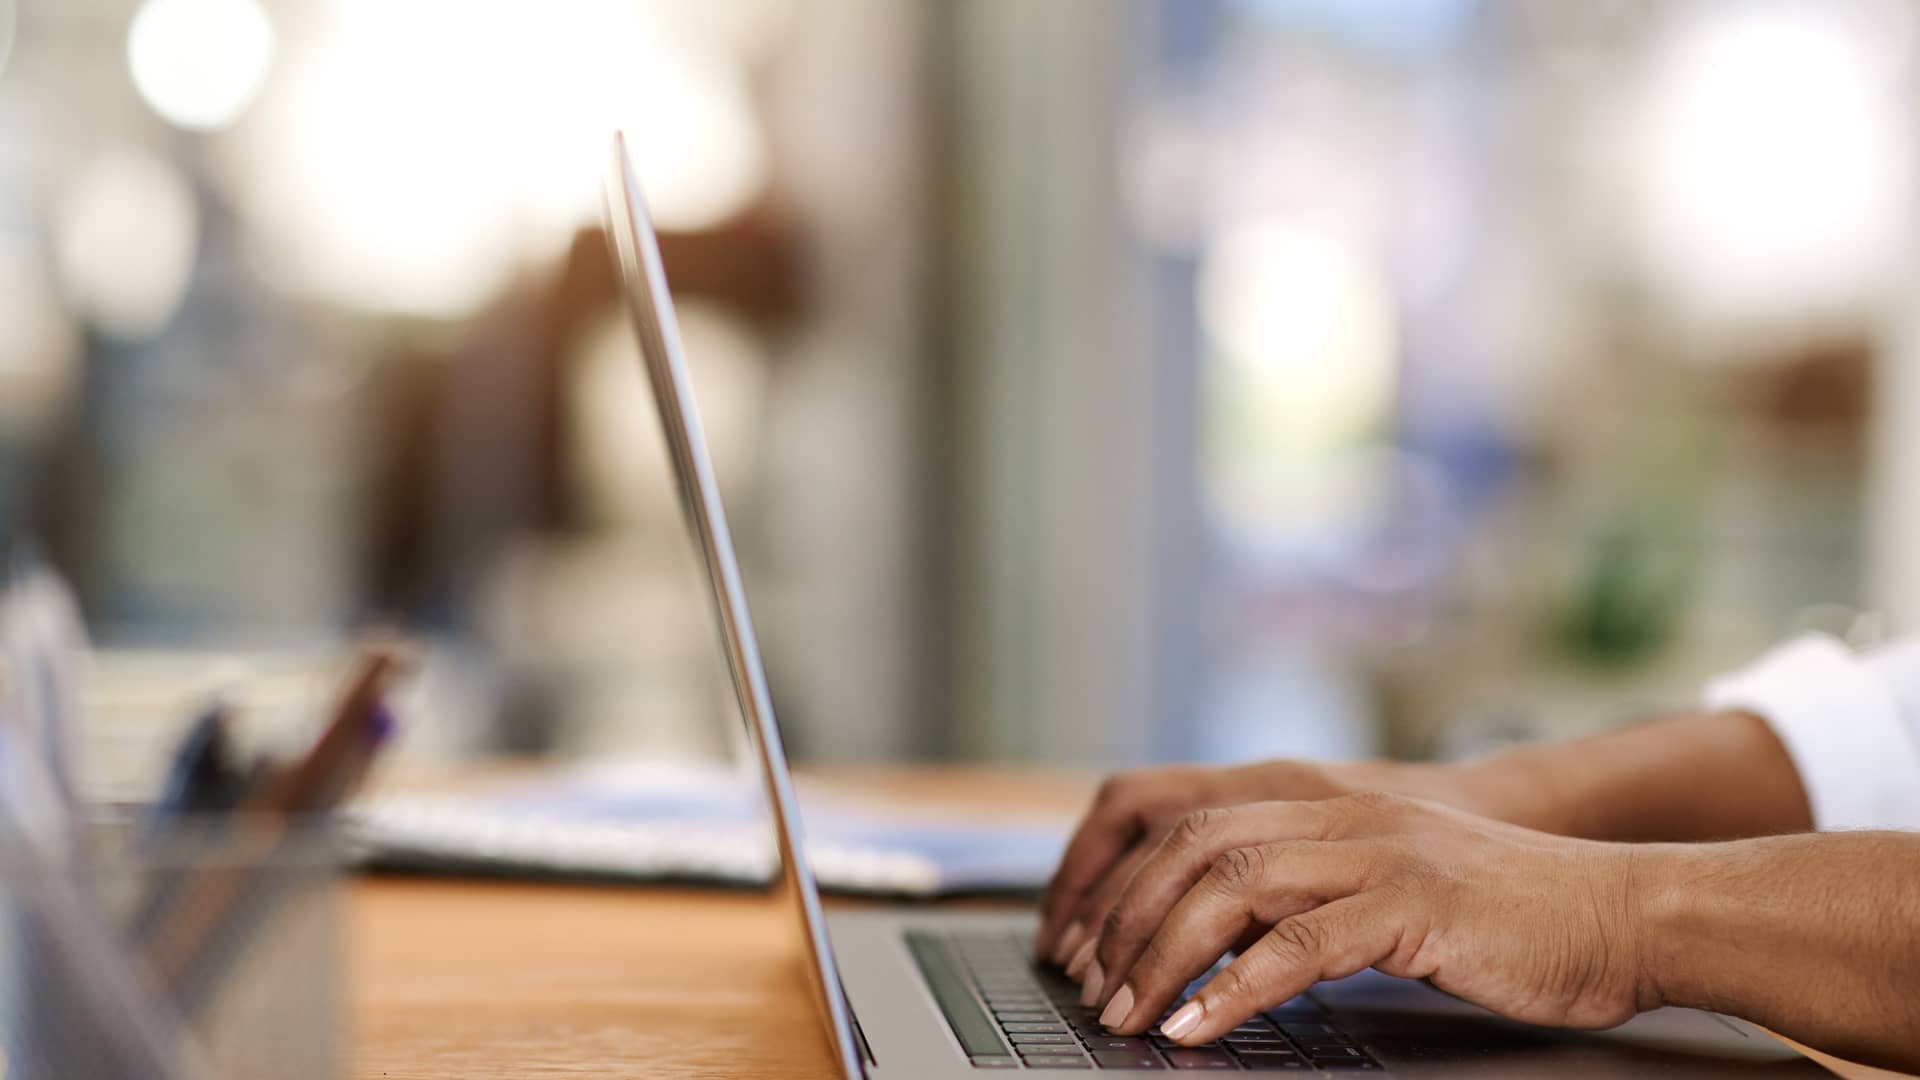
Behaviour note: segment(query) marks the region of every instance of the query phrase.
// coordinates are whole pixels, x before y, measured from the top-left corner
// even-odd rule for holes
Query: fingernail
[[[1101,1025],[1112,1030],[1127,1017],[1131,1011],[1135,996],[1130,985],[1123,985],[1111,1000],[1098,1019]]]
[[[1055,965],[1063,965],[1074,956],[1085,933],[1085,926],[1081,921],[1075,920],[1069,923],[1050,957]]]
[[[1069,977],[1077,981],[1081,980],[1086,967],[1093,960],[1097,938],[1091,938],[1084,942],[1074,955],[1067,968],[1067,973]]]
[[[1184,1005],[1162,1024],[1162,1031],[1167,1037],[1178,1041],[1195,1029],[1202,1018],[1202,1005],[1197,999]]]
[[[1099,961],[1096,959],[1091,962],[1083,988],[1080,1001],[1083,1007],[1090,1007],[1099,997],[1104,975]]]

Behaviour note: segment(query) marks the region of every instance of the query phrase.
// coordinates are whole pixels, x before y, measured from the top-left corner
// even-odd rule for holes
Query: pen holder
[[[218,829],[172,828],[163,840],[144,838],[125,822],[101,821],[88,830],[87,859],[57,866],[26,843],[0,841],[0,1021],[6,1077],[214,1080],[266,1077],[288,1080],[319,1080],[339,1076],[342,1027],[338,969],[339,845],[328,827],[258,828],[246,822],[221,822]]]

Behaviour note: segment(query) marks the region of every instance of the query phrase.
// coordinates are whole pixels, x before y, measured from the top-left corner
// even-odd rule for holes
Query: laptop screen
[[[862,1076],[861,1058],[841,986],[814,876],[805,858],[797,804],[773,710],[742,581],[713,468],[704,439],[657,244],[623,134],[616,134],[606,186],[607,229],[675,474],[685,517],[704,561],[731,680],[773,814],[783,875],[782,888],[797,900],[811,957],[812,988],[825,1020],[834,1051],[848,1077]]]

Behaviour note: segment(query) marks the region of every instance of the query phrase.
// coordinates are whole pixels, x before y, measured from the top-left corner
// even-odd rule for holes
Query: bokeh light
[[[162,117],[180,128],[197,131],[219,130],[230,126],[251,104],[261,88],[274,54],[274,32],[268,17],[255,0],[146,0],[132,21],[127,38],[127,58],[133,81],[142,98]]]
[[[1882,23],[1904,16],[1899,8],[1797,3],[1693,6],[1677,12],[1651,59],[1638,106],[1626,113],[1633,192],[1642,248],[1652,277],[1676,306],[1718,320],[1804,319],[1857,310],[1888,277],[1901,244],[1901,232],[1887,226],[1902,219],[1912,171],[1903,139],[1895,67],[1906,35]]]
[[[1353,245],[1284,217],[1250,220],[1225,229],[1204,250],[1197,285],[1200,322],[1216,361],[1208,367],[1208,480],[1218,511],[1243,523],[1278,528],[1293,522],[1304,507],[1319,504],[1298,482],[1300,469],[1363,438],[1384,421],[1393,402],[1397,345],[1390,289],[1382,270]]]
[[[102,332],[124,339],[146,338],[163,328],[180,305],[190,282],[198,245],[199,216],[190,184],[172,165],[144,151],[126,147],[107,150],[84,165],[59,196],[52,218],[54,246],[61,285],[74,309]]]
[[[468,312],[495,293],[525,256],[556,252],[599,212],[599,183],[612,131],[627,128],[656,222],[662,229],[695,229],[721,222],[751,204],[767,184],[769,163],[739,58],[671,40],[643,6],[581,1],[534,12],[520,5],[417,0],[376,3],[342,0],[316,14],[284,61],[282,75],[221,154],[242,210],[261,228],[267,269],[295,291],[358,308],[442,316]]]
[[[1381,269],[1352,246],[1321,231],[1283,219],[1261,219],[1228,227],[1209,244],[1202,257],[1197,286],[1200,321],[1209,344],[1224,363],[1241,371],[1259,393],[1281,430],[1276,435],[1298,445],[1318,446],[1348,438],[1378,419],[1391,397],[1396,349],[1390,288]]]

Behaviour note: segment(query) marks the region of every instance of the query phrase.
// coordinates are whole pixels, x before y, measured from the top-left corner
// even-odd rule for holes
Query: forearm
[[[1460,766],[1478,803],[1469,809],[1540,830],[1595,839],[1695,841],[1739,838],[1807,831],[1813,827],[1808,802],[1793,763],[1764,720],[1746,713],[1693,713],[1658,718],[1630,727],[1574,742],[1516,748]]]
[[[1840,1057],[1910,1070],[1920,1068],[1920,834],[1859,832],[1777,837],[1708,845],[1655,845],[1636,851],[1627,895],[1642,978],[1642,1004],[1698,1007],[1738,1016]]]

